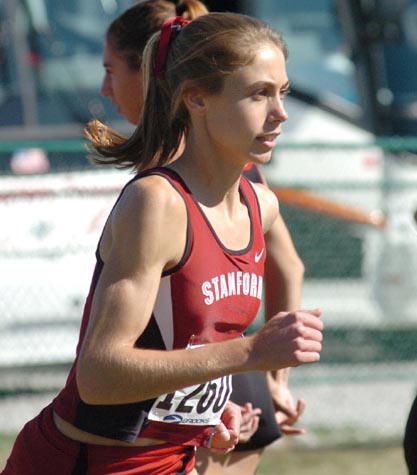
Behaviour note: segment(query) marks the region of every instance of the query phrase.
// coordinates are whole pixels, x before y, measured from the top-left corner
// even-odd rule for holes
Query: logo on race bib
[[[167,416],[163,417],[162,422],[164,422],[174,424],[179,424],[200,425],[209,425],[210,423],[210,419],[204,418],[185,418],[177,414],[172,414]]]
[[[169,415],[168,415],[163,418],[163,422],[167,422],[175,424],[178,424],[182,422],[183,421],[183,417],[177,414],[171,414]]]

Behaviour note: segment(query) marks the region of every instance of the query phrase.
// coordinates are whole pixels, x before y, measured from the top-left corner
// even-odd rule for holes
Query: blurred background
[[[289,117],[270,164],[264,167],[265,176],[281,201],[281,210],[306,269],[303,308],[322,308],[326,330],[321,363],[292,370],[291,380],[294,396],[306,398],[308,405],[302,421],[310,433],[293,443],[305,447],[318,448],[362,446],[400,447],[408,412],[417,390],[417,135],[417,0],[251,0],[243,1],[205,1],[210,10],[243,12],[264,19],[284,34],[290,51],[287,67],[292,89],[286,103]],[[91,118],[97,118],[128,134],[131,129],[114,111],[110,101],[98,95],[103,76],[102,49],[104,35],[109,22],[134,3],[130,0],[0,0],[0,433],[12,436],[61,388],[74,355],[82,311],[93,268],[95,247],[106,217],[122,185],[130,178],[125,171],[95,169],[86,159],[82,129]],[[262,311],[253,328],[262,324]]]

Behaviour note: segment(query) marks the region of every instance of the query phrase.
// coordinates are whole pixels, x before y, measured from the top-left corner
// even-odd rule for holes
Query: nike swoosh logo
[[[264,249],[262,249],[258,254],[258,251],[255,255],[255,259],[254,257],[255,263],[259,263],[259,262],[261,259],[263,255],[264,251]]]

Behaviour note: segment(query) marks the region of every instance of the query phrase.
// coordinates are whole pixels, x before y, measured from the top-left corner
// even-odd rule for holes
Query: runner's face
[[[140,69],[136,71],[131,69],[124,58],[113,49],[107,41],[105,43],[103,57],[103,65],[105,70],[105,74],[100,92],[102,96],[110,98],[112,103],[116,106],[117,112],[125,117],[128,122],[134,125],[138,123],[143,104],[142,73]]]
[[[265,163],[270,160],[272,150],[281,131],[281,124],[288,118],[284,105],[284,98],[289,89],[289,82],[286,72],[284,55],[278,47],[272,44],[267,44],[261,46],[252,64],[240,68],[227,77],[222,92],[205,98],[207,108],[206,121],[206,127],[211,141],[215,147],[216,151],[240,164],[250,162]]]

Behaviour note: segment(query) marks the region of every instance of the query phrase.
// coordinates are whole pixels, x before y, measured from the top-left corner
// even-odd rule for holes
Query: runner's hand
[[[287,381],[280,381],[276,379],[270,371],[266,373],[267,380],[271,395],[275,408],[275,414],[277,422],[283,434],[288,435],[302,435],[306,433],[305,428],[294,427],[294,425],[301,416],[304,411],[306,403],[303,399],[298,400],[296,407],[288,385]]]
[[[259,425],[259,416],[262,412],[261,409],[257,408],[254,409],[251,403],[247,402],[244,407],[241,407],[241,414],[242,418],[240,428],[239,443],[247,443],[250,439],[255,433],[258,429]]]
[[[216,426],[214,434],[211,439],[211,442],[209,447],[211,451],[219,455],[227,453],[234,449],[235,446],[238,442],[242,416],[241,415],[241,407],[230,401],[229,401],[225,407],[221,417],[221,423]]]

